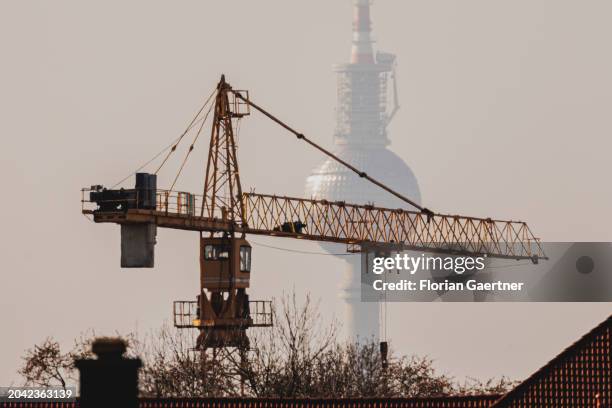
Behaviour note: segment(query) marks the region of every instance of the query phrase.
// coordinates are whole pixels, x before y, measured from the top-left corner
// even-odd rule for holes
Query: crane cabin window
[[[204,260],[225,260],[229,259],[229,255],[230,251],[229,246],[225,245],[214,245],[210,244],[205,246],[204,251]]]
[[[250,272],[251,266],[251,247],[247,246],[241,246],[240,249],[240,271],[243,272]]]

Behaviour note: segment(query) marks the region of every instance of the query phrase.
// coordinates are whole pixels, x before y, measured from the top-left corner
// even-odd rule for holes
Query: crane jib
[[[195,231],[218,232],[234,232],[349,244],[371,243],[395,245],[407,250],[417,250],[435,252],[456,252],[489,256],[495,258],[526,259],[546,259],[540,241],[536,239],[526,223],[522,222],[437,214],[429,216],[419,211],[383,208],[374,206],[250,193],[243,193],[241,203],[244,213],[244,222],[231,221],[223,212],[209,212],[206,207],[203,213],[212,215],[200,216],[201,208],[197,208],[197,203],[202,203],[202,198],[189,193],[158,190],[155,210],[148,208],[127,208],[119,211],[100,202],[94,202],[84,199],[84,213],[92,214],[95,222],[124,224],[137,223],[154,223],[159,227]],[[91,204],[98,205],[95,210]]]

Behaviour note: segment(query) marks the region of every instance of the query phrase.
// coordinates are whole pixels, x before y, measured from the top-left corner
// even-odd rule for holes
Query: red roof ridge
[[[581,351],[584,344],[589,342],[606,330],[612,329],[612,314],[608,318],[579,339],[566,348],[555,357],[502,397],[491,406],[491,408],[504,406],[502,405],[510,402],[513,398],[518,396],[555,367],[558,364],[565,361],[570,358],[575,356]]]

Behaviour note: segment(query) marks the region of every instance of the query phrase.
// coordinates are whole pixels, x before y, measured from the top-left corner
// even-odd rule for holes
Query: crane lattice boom
[[[123,224],[140,223],[154,223],[161,227],[195,231],[228,232],[264,235],[341,243],[350,245],[364,243],[391,244],[407,249],[435,252],[457,252],[469,254],[485,254],[493,258],[536,259],[545,257],[539,242],[534,236],[526,223],[518,221],[508,221],[478,218],[455,215],[428,214],[421,212],[321,200],[315,200],[249,193],[243,193],[241,201],[245,216],[245,223],[236,223],[227,218],[221,211],[211,212],[206,204],[202,212],[202,198],[191,194],[158,190],[156,210],[135,208],[119,212],[101,212],[94,210],[85,197],[84,213],[93,215],[94,221]]]

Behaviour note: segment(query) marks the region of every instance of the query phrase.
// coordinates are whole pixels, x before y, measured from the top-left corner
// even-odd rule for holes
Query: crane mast
[[[234,134],[233,119],[240,118],[249,114],[247,105],[236,98],[229,85],[223,75],[217,87],[216,101],[215,99],[213,124],[211,130],[209,153],[207,162],[203,198],[203,203],[200,213],[201,217],[214,218],[217,211],[222,212],[222,219],[228,219],[237,224],[236,226],[241,225],[244,218],[244,213],[241,206],[242,194]],[[240,111],[243,107],[247,109]]]

